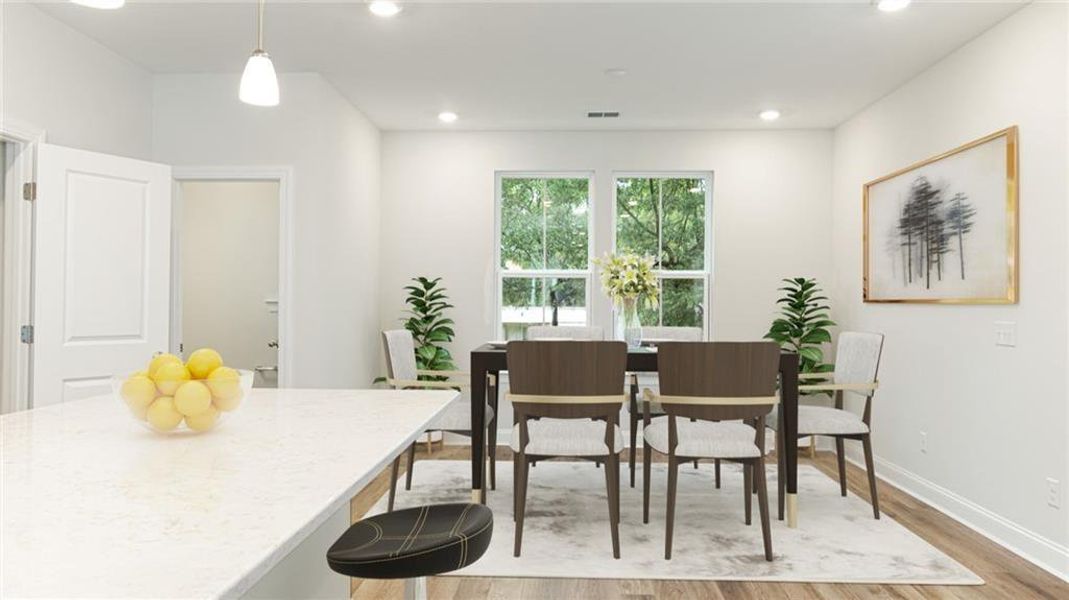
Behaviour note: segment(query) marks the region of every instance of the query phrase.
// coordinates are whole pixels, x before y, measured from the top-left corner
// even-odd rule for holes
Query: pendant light
[[[247,62],[240,82],[239,97],[242,102],[257,106],[277,106],[279,102],[279,87],[275,71],[271,60],[267,52],[263,50],[263,20],[265,0],[259,0],[257,26],[257,45]]]

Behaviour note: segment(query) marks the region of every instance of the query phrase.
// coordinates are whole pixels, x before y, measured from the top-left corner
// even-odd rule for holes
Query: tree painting
[[[863,299],[867,302],[935,302],[953,304],[1001,304],[1017,302],[1018,197],[1017,130],[1013,126],[868,182],[863,187],[864,219]]]
[[[966,194],[958,192],[946,200],[947,186],[937,187],[923,174],[913,180],[895,226],[897,238],[897,247],[888,248],[893,260],[901,253],[906,283],[923,282],[925,289],[931,289],[933,274],[937,282],[943,280],[945,256],[952,251],[957,252],[961,280],[966,278],[965,239],[972,229],[976,210],[971,204]]]

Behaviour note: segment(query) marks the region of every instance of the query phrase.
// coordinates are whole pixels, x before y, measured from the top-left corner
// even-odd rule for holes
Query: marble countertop
[[[451,391],[406,391],[276,390],[256,389],[238,410],[207,434],[160,436],[135,423],[119,400],[97,397],[0,417],[2,512],[2,552],[0,597],[212,598],[240,596],[364,486],[460,395]]]

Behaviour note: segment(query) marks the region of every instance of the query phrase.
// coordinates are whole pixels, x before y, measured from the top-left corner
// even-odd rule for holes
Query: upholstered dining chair
[[[883,334],[863,332],[842,332],[837,340],[834,373],[799,373],[799,380],[827,380],[831,375],[831,382],[799,385],[799,392],[821,392],[833,395],[834,407],[803,405],[798,406],[798,436],[825,436],[835,439],[841,493],[843,497],[847,497],[847,488],[844,440],[862,441],[874,518],[879,520],[880,516],[872,452],[871,433],[872,400],[878,387],[877,378],[884,338]],[[777,452],[779,459],[778,511],[781,519],[784,513],[785,483],[782,452]],[[861,415],[844,408],[845,393],[857,394],[866,400]],[[783,447],[782,430],[777,425],[773,414],[773,425],[779,432],[777,436],[778,447]]]
[[[464,380],[470,377],[469,373],[458,371],[427,371],[417,369],[413,336],[408,330],[401,329],[383,331],[382,335],[387,367],[387,384],[395,389],[461,389],[462,399],[453,403],[434,423],[427,431],[441,431],[471,436],[471,406],[464,391],[470,388],[470,383]],[[390,486],[388,497],[388,511],[393,510],[401,457],[397,456],[392,464]],[[408,447],[405,489],[411,490],[416,443]],[[484,422],[492,429],[495,422],[493,409],[487,404]],[[446,377],[454,380],[420,380],[420,376]],[[497,460],[491,450],[488,456],[492,466]],[[491,442],[489,434],[486,439]]]
[[[638,405],[638,376],[632,372],[629,376],[630,390],[629,406],[630,442],[629,453],[630,487],[635,487],[635,482],[638,424],[642,417],[642,411]],[[688,341],[693,342],[702,341],[704,334],[699,327],[649,326],[642,328],[642,339],[656,342],[667,341]],[[654,403],[650,408],[651,415],[658,416],[665,414],[659,404]],[[717,462],[717,488],[720,484],[719,467]]]
[[[652,450],[668,455],[668,486],[665,543],[665,559],[671,559],[679,463],[699,459],[716,459],[737,462],[743,464],[745,523],[751,524],[752,488],[756,486],[766,561],[773,560],[765,469],[765,417],[779,401],[776,391],[780,349],[772,342],[671,342],[658,345],[659,394],[645,390],[644,406],[659,401],[667,416],[651,419],[648,409],[644,410],[643,522],[648,524]]]
[[[624,443],[618,422],[624,397],[623,383],[627,352],[626,343],[614,341],[514,341],[507,344],[507,363],[510,379],[509,399],[513,406],[514,424],[510,446],[513,450],[515,535],[514,556],[520,556],[526,504],[526,493],[531,461],[557,457],[570,457],[604,462],[613,558],[620,558],[619,529],[619,454]]]
[[[539,340],[576,340],[599,341],[604,339],[604,331],[602,327],[594,326],[561,326],[540,325],[529,327],[526,334],[526,339],[530,341]]]

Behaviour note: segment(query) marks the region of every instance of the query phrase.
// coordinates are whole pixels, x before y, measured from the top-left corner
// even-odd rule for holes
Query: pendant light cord
[[[263,48],[263,18],[264,14],[265,0],[259,0],[257,27],[257,45],[256,50],[262,52]]]

